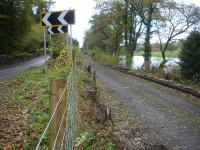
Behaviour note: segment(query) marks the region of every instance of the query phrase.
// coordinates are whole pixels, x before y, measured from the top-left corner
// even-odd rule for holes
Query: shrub
[[[97,48],[96,48],[92,50],[90,50],[89,55],[94,59],[102,63],[114,64],[118,64],[119,62],[119,56],[118,54],[112,55],[107,54],[103,51]]]
[[[184,42],[183,45],[182,49],[180,53],[180,69],[181,73],[184,78],[193,80],[194,81],[200,81],[200,60],[199,62],[200,54],[200,32],[196,31],[193,31]]]

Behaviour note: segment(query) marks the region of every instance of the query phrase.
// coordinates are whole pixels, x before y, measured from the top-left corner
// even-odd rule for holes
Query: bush
[[[101,63],[116,64],[120,63],[119,62],[119,55],[117,54],[113,55],[109,55],[107,54],[103,51],[97,48],[94,49],[89,51],[89,55],[94,59],[100,62]]]
[[[59,40],[56,42],[52,43],[49,47],[49,51],[52,51],[53,56],[54,60],[52,63],[54,64],[54,68],[71,67],[72,61],[72,53],[74,52],[76,55],[76,64],[80,65],[82,61],[83,57],[83,56],[79,48],[77,47],[72,47],[72,50],[68,49],[67,48],[66,43],[63,42]]]
[[[193,80],[194,81],[200,81],[200,60],[199,62],[200,54],[200,32],[196,31],[191,32],[191,33],[183,44],[182,51],[181,49],[180,56],[180,69],[181,73],[184,78]]]

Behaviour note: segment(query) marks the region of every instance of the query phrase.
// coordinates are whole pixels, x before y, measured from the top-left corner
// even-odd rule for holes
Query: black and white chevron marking
[[[48,32],[49,34],[62,33],[68,33],[68,26],[55,26],[53,27],[48,27]]]
[[[75,24],[75,11],[73,10],[65,10],[67,11],[53,12],[49,12],[42,15],[42,26],[46,26],[65,25]]]

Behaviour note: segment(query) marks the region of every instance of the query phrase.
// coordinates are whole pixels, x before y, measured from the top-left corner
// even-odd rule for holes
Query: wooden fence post
[[[57,110],[49,127],[49,144],[48,149],[51,150],[52,150],[55,140],[57,134],[59,129],[63,114],[65,110],[65,108],[67,104],[67,88],[66,90],[63,95],[62,94],[65,88],[66,84],[66,80],[58,79],[60,80],[52,80],[51,83],[50,104],[50,114],[51,116],[61,96],[62,97],[60,103],[58,106]],[[66,110],[65,115],[59,135],[55,146],[55,150],[60,149],[60,148],[62,141],[64,132],[63,131],[66,125],[66,120],[67,112]]]

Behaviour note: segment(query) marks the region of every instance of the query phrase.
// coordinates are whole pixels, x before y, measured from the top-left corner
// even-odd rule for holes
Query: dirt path
[[[144,132],[143,139],[148,141],[158,142],[163,144],[170,149],[177,150],[175,149],[188,150],[199,150],[200,148],[200,103],[194,99],[186,95],[183,95],[175,91],[170,90],[166,88],[144,80],[131,76],[125,74],[115,70],[110,69],[106,67],[96,64],[92,64],[92,70],[96,70],[97,78],[102,81],[115,93],[121,97],[123,102],[127,104],[129,110],[137,116],[139,120],[141,120],[148,131]]]

